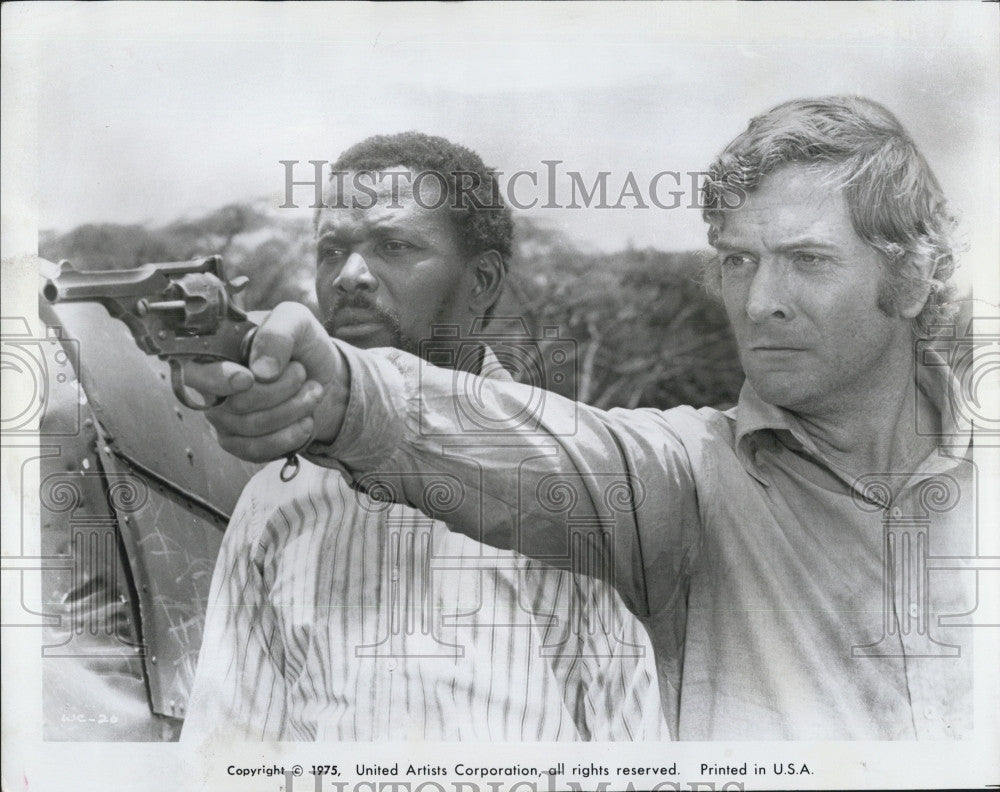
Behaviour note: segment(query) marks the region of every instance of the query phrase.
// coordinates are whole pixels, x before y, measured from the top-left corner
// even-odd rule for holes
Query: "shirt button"
[[[395,671],[398,665],[397,660],[393,658],[389,660],[387,665],[390,672]]]
[[[913,618],[917,618],[919,614],[919,610],[917,605],[918,604],[914,603],[909,606],[909,615]]]
[[[932,706],[927,706],[924,711],[924,714],[927,719],[933,719],[936,715],[936,711]]]
[[[391,574],[391,580],[394,581],[398,581],[399,577],[399,569],[397,568],[393,568]]]

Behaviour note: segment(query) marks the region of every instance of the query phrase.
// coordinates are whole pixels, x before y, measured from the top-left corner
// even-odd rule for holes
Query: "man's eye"
[[[795,263],[803,266],[810,267],[818,265],[824,260],[822,256],[812,253],[799,251],[792,256]]]
[[[752,262],[749,256],[742,254],[731,254],[724,257],[722,261],[723,266],[727,268],[737,268],[745,266]]]
[[[405,242],[397,240],[387,240],[381,245],[386,252],[397,253],[411,250],[413,246]]]
[[[329,262],[341,260],[346,255],[346,250],[332,246],[322,246],[317,251],[317,259],[321,262]]]

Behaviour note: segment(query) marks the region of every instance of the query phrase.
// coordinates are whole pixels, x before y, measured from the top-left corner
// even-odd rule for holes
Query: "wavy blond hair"
[[[880,104],[859,96],[835,96],[788,101],[752,119],[746,131],[733,140],[711,165],[703,191],[703,217],[709,225],[708,238],[713,245],[724,225],[726,209],[740,205],[764,176],[787,164],[804,164],[814,168],[826,183],[842,189],[849,207],[853,227],[861,238],[884,257],[887,273],[879,288],[878,307],[889,315],[896,315],[900,304],[926,293],[924,308],[913,321],[913,331],[921,336],[933,325],[949,319],[953,290],[950,280],[955,268],[954,232],[956,224],[938,182],[923,156],[895,116]],[[717,256],[706,264],[705,285],[717,295],[722,281]]]

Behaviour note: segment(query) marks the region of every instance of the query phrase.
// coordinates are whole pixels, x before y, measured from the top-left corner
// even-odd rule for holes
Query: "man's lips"
[[[361,337],[371,335],[384,329],[384,325],[380,323],[357,323],[353,324],[341,325],[336,326],[334,334],[338,337]]]
[[[385,326],[383,319],[376,313],[369,311],[354,309],[345,309],[334,313],[326,323],[327,331],[336,336],[365,336],[382,330]]]
[[[380,321],[380,317],[376,312],[369,310],[354,308],[344,308],[333,312],[331,321],[334,326],[372,323]]]

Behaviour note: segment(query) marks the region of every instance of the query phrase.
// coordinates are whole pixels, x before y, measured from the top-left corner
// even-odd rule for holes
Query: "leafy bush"
[[[563,384],[563,393],[602,407],[670,407],[679,404],[731,406],[736,400],[743,377],[722,307],[708,297],[698,283],[700,253],[627,249],[610,254],[585,250],[561,232],[519,216],[514,259],[504,295],[489,330],[504,329],[503,317],[518,317],[538,339],[546,327],[557,327],[561,338],[574,340],[577,378]],[[312,281],[315,256],[312,222],[302,214],[282,212],[262,201],[230,204],[201,217],[178,220],[160,228],[109,224],[81,226],[63,235],[42,234],[39,253],[48,260],[70,259],[79,269],[113,269],[134,267],[145,262],[183,260],[202,255],[221,254],[229,275],[246,274],[251,284],[241,295],[245,309],[267,309],[289,299],[317,308]]]

